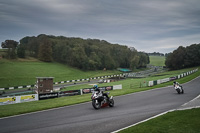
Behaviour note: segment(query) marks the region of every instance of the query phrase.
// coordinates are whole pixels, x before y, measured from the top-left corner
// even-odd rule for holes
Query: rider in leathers
[[[98,93],[102,93],[104,95],[102,96],[106,96],[109,101],[109,98],[107,94],[108,93],[103,93],[104,92],[100,90],[97,85],[94,85],[93,89],[95,90],[93,91],[98,91]]]
[[[179,87],[180,84],[178,82],[175,81],[173,82],[174,88],[177,84]]]

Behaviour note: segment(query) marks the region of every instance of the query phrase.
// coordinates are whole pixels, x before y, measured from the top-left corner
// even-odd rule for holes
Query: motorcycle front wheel
[[[184,91],[182,86],[181,85],[182,92],[181,92],[183,95]]]
[[[181,93],[179,88],[175,90],[178,92],[176,93],[180,94]]]
[[[97,100],[92,100],[92,104],[95,109],[100,109],[101,105],[101,103]]]
[[[112,99],[110,99],[109,103],[109,107],[113,107],[114,105],[114,100]]]

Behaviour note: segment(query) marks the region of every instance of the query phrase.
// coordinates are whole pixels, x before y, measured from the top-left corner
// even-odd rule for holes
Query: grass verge
[[[200,115],[200,108],[196,108],[198,109],[192,109],[188,110],[178,111],[171,112],[148,121],[137,125],[127,129],[121,131],[118,133],[149,133],[147,132],[152,133],[199,133],[200,131],[199,124],[200,126],[200,119],[199,121]]]

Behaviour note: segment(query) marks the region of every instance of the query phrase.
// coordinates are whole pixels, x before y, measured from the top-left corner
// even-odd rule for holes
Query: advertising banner
[[[100,87],[98,88],[102,91],[108,91],[113,90],[113,86],[106,86],[104,87]],[[92,88],[84,88],[86,89],[82,89],[82,93],[84,94],[91,93],[95,90]]]
[[[72,90],[68,91],[63,91],[59,92],[59,96],[68,96],[81,95],[81,91],[79,90]]]
[[[94,89],[92,88],[84,88],[86,89],[82,89],[82,92],[83,94],[92,93],[93,90],[94,92]]]
[[[18,96],[10,97],[0,98],[0,105],[12,104],[16,103],[27,102],[34,101],[38,100],[38,94],[34,94],[30,95],[26,95]]]
[[[40,94],[38,95],[39,99],[40,100],[54,98],[58,98],[58,93],[56,92],[52,93],[48,93]]]
[[[177,78],[175,75],[174,77],[170,77],[169,79],[170,81],[178,79]]]
[[[0,98],[0,105],[11,104],[16,103],[16,97],[8,97],[4,98]]]
[[[32,94],[34,95],[28,95],[20,96],[20,102],[27,102],[34,101],[38,100],[38,95],[36,94]]]
[[[100,90],[105,91],[113,90],[113,86],[108,86],[104,87],[99,87]]]

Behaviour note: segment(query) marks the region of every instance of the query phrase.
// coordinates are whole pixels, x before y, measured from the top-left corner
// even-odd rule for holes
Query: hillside
[[[99,76],[111,75],[120,73],[119,71],[113,70],[109,70],[105,71],[101,70],[91,71],[85,71],[68,66],[69,65],[53,62],[43,62],[38,60],[34,58],[30,58],[26,59],[19,58],[16,60],[12,60],[0,59],[0,65],[1,69],[0,70],[0,88],[17,86],[26,85],[30,85],[35,84],[36,80],[36,77],[54,77],[54,82],[64,81],[76,79],[96,77]],[[162,66],[164,63],[164,57],[156,56],[150,56],[150,64],[158,66]],[[139,70],[135,70],[133,71],[137,71]]]
[[[112,70],[114,71],[109,70],[105,71],[101,70],[95,71],[84,71],[71,67],[70,66],[54,62],[49,63],[45,62],[38,61],[38,60],[33,58],[29,59],[25,59],[11,60],[0,59],[0,68],[1,66],[0,73],[0,88],[17,86],[22,85],[30,85],[35,84],[36,80],[36,77],[55,77],[53,82],[71,80],[76,79],[93,77],[106,75],[110,75],[118,73],[120,73],[121,72]]]
[[[165,56],[149,56],[150,60],[150,64],[156,66],[165,66]]]

